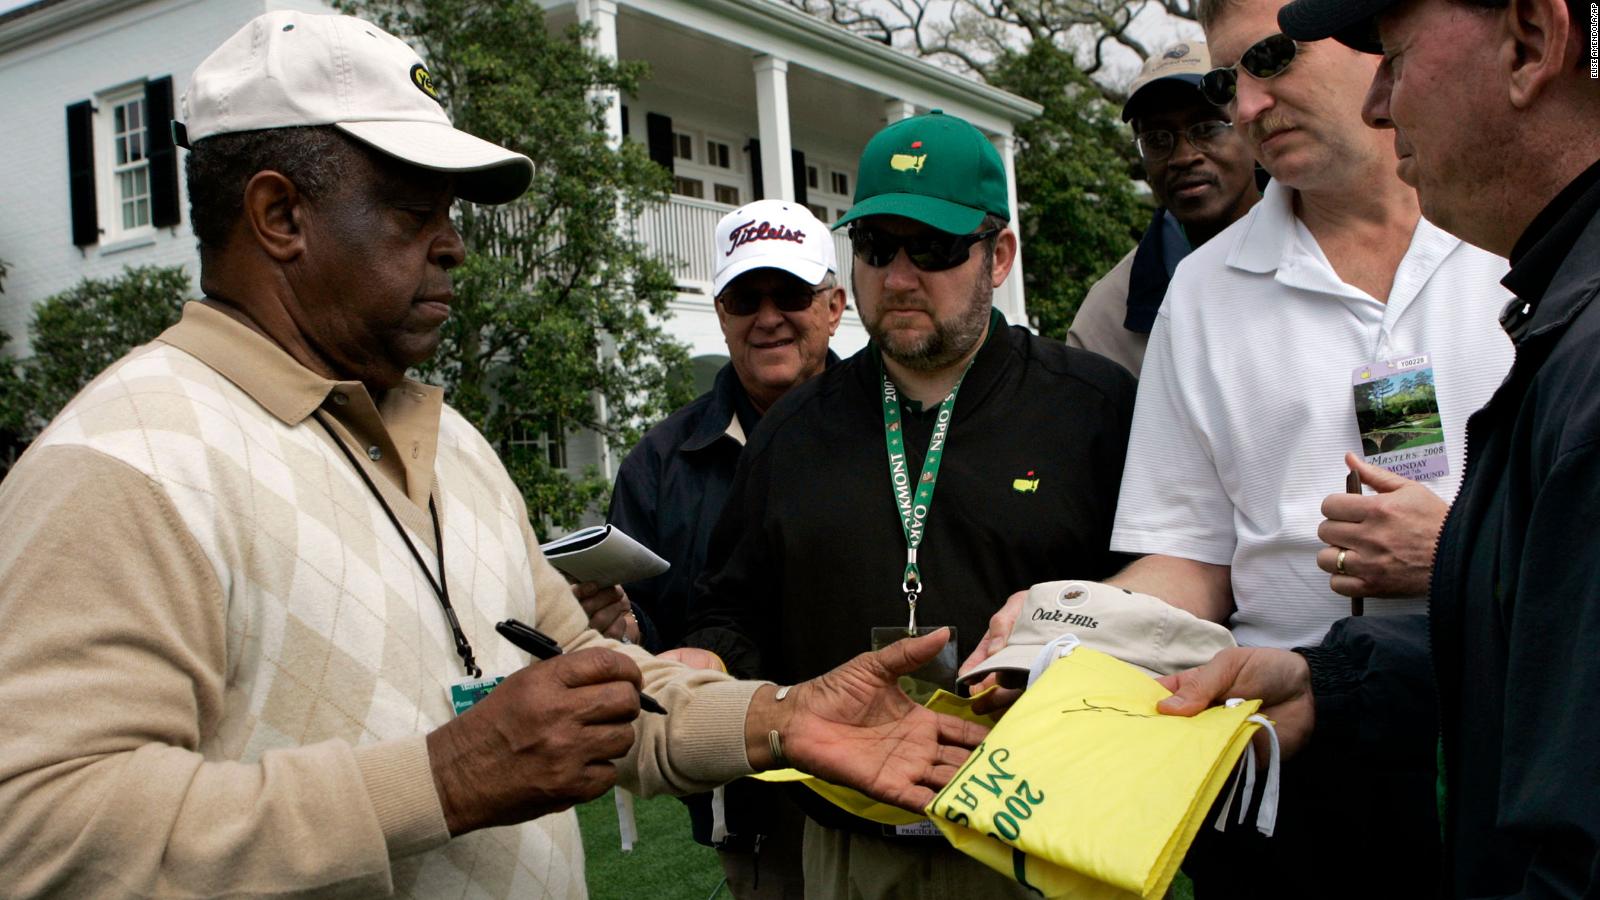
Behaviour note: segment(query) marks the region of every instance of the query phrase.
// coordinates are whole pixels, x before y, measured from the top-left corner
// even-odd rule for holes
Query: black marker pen
[[[541,660],[547,660],[562,655],[563,651],[559,644],[543,633],[515,619],[509,619],[495,624],[495,630],[517,647]],[[640,696],[640,706],[644,711],[664,715],[668,712],[658,701],[641,691]]]

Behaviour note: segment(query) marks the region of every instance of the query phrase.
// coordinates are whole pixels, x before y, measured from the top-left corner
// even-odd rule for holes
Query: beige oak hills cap
[[[438,98],[439,94],[421,58],[406,43],[370,23],[354,17],[279,11],[258,16],[229,38],[197,67],[179,105],[184,146],[221,134],[291,127],[332,125],[386,155],[423,168],[457,174],[457,196],[475,203],[505,203],[524,193],[531,181],[534,167],[527,157],[454,128]]]
[[[1073,633],[1083,645],[1126,662],[1155,677],[1175,673],[1207,663],[1221,650],[1237,646],[1228,628],[1199,618],[1150,595],[1136,593],[1095,581],[1054,581],[1032,586],[1005,647],[961,678],[969,682],[993,671],[1029,671],[1045,646],[1063,634]]]

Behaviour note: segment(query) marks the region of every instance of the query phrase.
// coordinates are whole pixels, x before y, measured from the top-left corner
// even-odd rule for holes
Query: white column
[[[763,54],[754,57],[753,66],[756,79],[757,108],[764,196],[769,199],[793,200],[795,196],[787,87],[787,61]]]
[[[603,58],[616,63],[618,56],[617,27],[617,6],[615,0],[577,0],[577,14],[581,21],[593,26],[595,32],[589,36],[587,42],[590,49]],[[591,92],[591,102],[605,104],[605,128],[609,145],[620,148],[622,139],[622,118],[620,93],[614,89]]]
[[[1023,285],[1023,251],[1020,240],[1021,234],[1015,163],[1015,139],[1011,133],[991,136],[991,142],[1002,158],[1007,182],[1008,204],[1012,216],[1011,227],[1019,238],[1018,253],[1007,279],[998,291],[995,300],[1010,323],[1028,326]]]
[[[892,124],[915,115],[915,108],[912,103],[896,98],[891,98],[884,101],[884,120],[886,124]]]
[[[593,33],[586,38],[587,47],[597,55],[614,63],[618,60],[617,21],[617,6],[615,0],[576,0],[576,12],[580,21],[593,26]],[[604,126],[608,144],[614,149],[622,146],[622,120],[620,92],[614,89],[590,91],[589,102],[604,106]],[[593,438],[598,442],[598,463],[603,477],[610,479],[615,477],[616,463],[610,445],[603,433],[593,433]],[[614,342],[609,335],[603,335],[597,352],[602,365],[616,352]],[[598,421],[609,422],[608,405],[603,395],[596,391],[594,396]]]

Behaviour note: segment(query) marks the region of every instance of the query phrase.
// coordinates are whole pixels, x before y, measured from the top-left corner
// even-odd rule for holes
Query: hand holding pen
[[[638,691],[643,674],[630,656],[600,647],[561,654],[558,647],[534,641],[517,631],[519,646],[545,661],[515,670],[464,713],[454,717],[427,735],[427,759],[449,832],[455,836],[478,828],[513,824],[562,810],[602,795],[617,782],[617,760],[627,755],[634,745],[641,706]]]
[[[496,630],[514,645],[540,660],[549,660],[561,655],[563,651],[558,643],[543,633],[515,619],[508,619],[495,625]],[[648,712],[664,715],[668,712],[658,701],[641,691],[639,695],[641,709]]]

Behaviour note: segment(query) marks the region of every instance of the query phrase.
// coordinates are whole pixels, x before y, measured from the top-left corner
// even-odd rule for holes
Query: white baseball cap
[[[758,268],[775,268],[791,273],[810,285],[818,285],[829,271],[837,271],[836,256],[829,228],[802,205],[784,200],[761,200],[747,204],[724,216],[716,227],[717,260],[713,283],[713,295],[720,295],[728,283],[740,275]]]
[[[453,128],[422,60],[406,43],[363,19],[279,10],[258,16],[229,38],[197,67],[180,103],[180,144],[187,146],[214,135],[277,128],[331,125],[388,156],[427,169],[457,173],[457,195],[477,203],[504,203],[524,193],[531,181],[534,167],[526,156]]]
[[[1059,581],[1033,585],[1004,648],[961,677],[965,682],[995,671],[1029,671],[1045,646],[1066,633],[1074,634],[1082,645],[1127,662],[1153,676],[1168,675],[1207,663],[1221,650],[1237,646],[1228,628],[1206,621],[1154,597],[1098,582]]]

